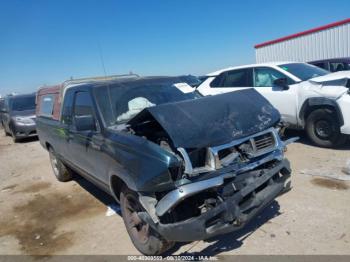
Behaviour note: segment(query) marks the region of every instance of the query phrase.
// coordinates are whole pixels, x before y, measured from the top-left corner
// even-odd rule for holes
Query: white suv
[[[280,111],[282,118],[282,122],[286,123],[289,127],[305,129],[310,139],[317,145],[325,147],[333,147],[345,143],[346,139],[350,134],[350,71],[345,71],[332,73],[311,65],[305,63],[291,62],[282,62],[280,63],[269,63],[227,68],[207,75],[209,77],[196,89],[203,95],[214,95],[238,90],[248,88],[254,88],[267,99]]]

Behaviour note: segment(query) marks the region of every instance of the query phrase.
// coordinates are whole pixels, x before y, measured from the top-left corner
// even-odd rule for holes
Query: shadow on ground
[[[231,251],[240,247],[243,245],[245,239],[246,239],[260,227],[271,219],[281,214],[279,211],[280,207],[277,201],[273,201],[270,205],[263,210],[259,215],[254,218],[244,227],[238,231],[219,236],[211,239],[205,240],[205,242],[211,244],[202,250],[197,252],[186,251],[180,254],[180,256],[214,256],[218,255],[223,252]],[[173,249],[168,252],[173,253],[179,249],[184,243],[177,243]],[[275,237],[272,233],[270,237]]]
[[[78,175],[77,174],[74,178],[75,183],[76,182],[84,189],[94,197],[106,206],[111,207],[117,214],[121,216],[119,205],[113,197],[102,190],[100,189],[89,181],[82,177]]]
[[[35,136],[31,137],[23,138],[17,141],[19,142],[16,143],[23,144],[37,141],[39,140],[37,136]]]
[[[284,140],[295,137],[299,137],[299,140],[294,143],[298,143],[310,146],[317,148],[320,148],[317,146],[313,145],[307,136],[304,130],[293,130],[289,129],[291,130],[286,130],[284,134],[284,137],[282,137],[282,140]],[[334,150],[350,150],[350,140],[349,138],[345,144],[337,148],[331,148]]]

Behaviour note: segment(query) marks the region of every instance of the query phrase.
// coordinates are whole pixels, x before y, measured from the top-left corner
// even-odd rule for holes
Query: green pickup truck
[[[176,77],[111,77],[68,81],[53,87],[42,87],[37,94],[37,130],[41,144],[49,153],[54,174],[59,181],[69,181],[74,173],[78,173],[112,196],[119,202],[126,228],[135,247],[142,253],[148,255],[164,254],[174,243],[206,239],[242,228],[278,196],[290,188],[290,165],[284,154],[287,142],[281,141],[278,130],[280,114],[270,103],[253,89],[245,90],[214,96],[203,97],[191,87]]]

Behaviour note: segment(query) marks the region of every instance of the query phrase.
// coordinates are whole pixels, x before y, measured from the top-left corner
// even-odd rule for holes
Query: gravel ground
[[[65,183],[57,182],[52,173],[47,152],[42,148],[37,140],[33,139],[15,144],[1,133],[0,138],[0,254],[19,254],[42,255],[65,254],[138,254],[127,234],[121,217],[117,214],[107,216],[108,205],[112,205],[118,212],[118,207],[110,197],[83,179]],[[243,230],[208,241],[199,241],[187,244],[179,244],[172,250],[173,254],[217,255],[228,254],[350,254],[350,182],[329,179],[310,175],[323,173],[340,175],[342,169],[350,158],[350,145],[338,150],[323,149],[308,145],[305,139],[290,146],[286,154],[292,164],[293,172],[292,181],[293,189],[279,198]]]

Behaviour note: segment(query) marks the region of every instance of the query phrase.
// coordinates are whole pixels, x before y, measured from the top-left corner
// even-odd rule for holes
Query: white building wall
[[[256,62],[259,63],[275,61],[298,61],[303,62],[324,59],[343,57],[350,57],[350,23],[348,23],[321,31],[302,36],[277,43],[261,47],[256,49]]]

